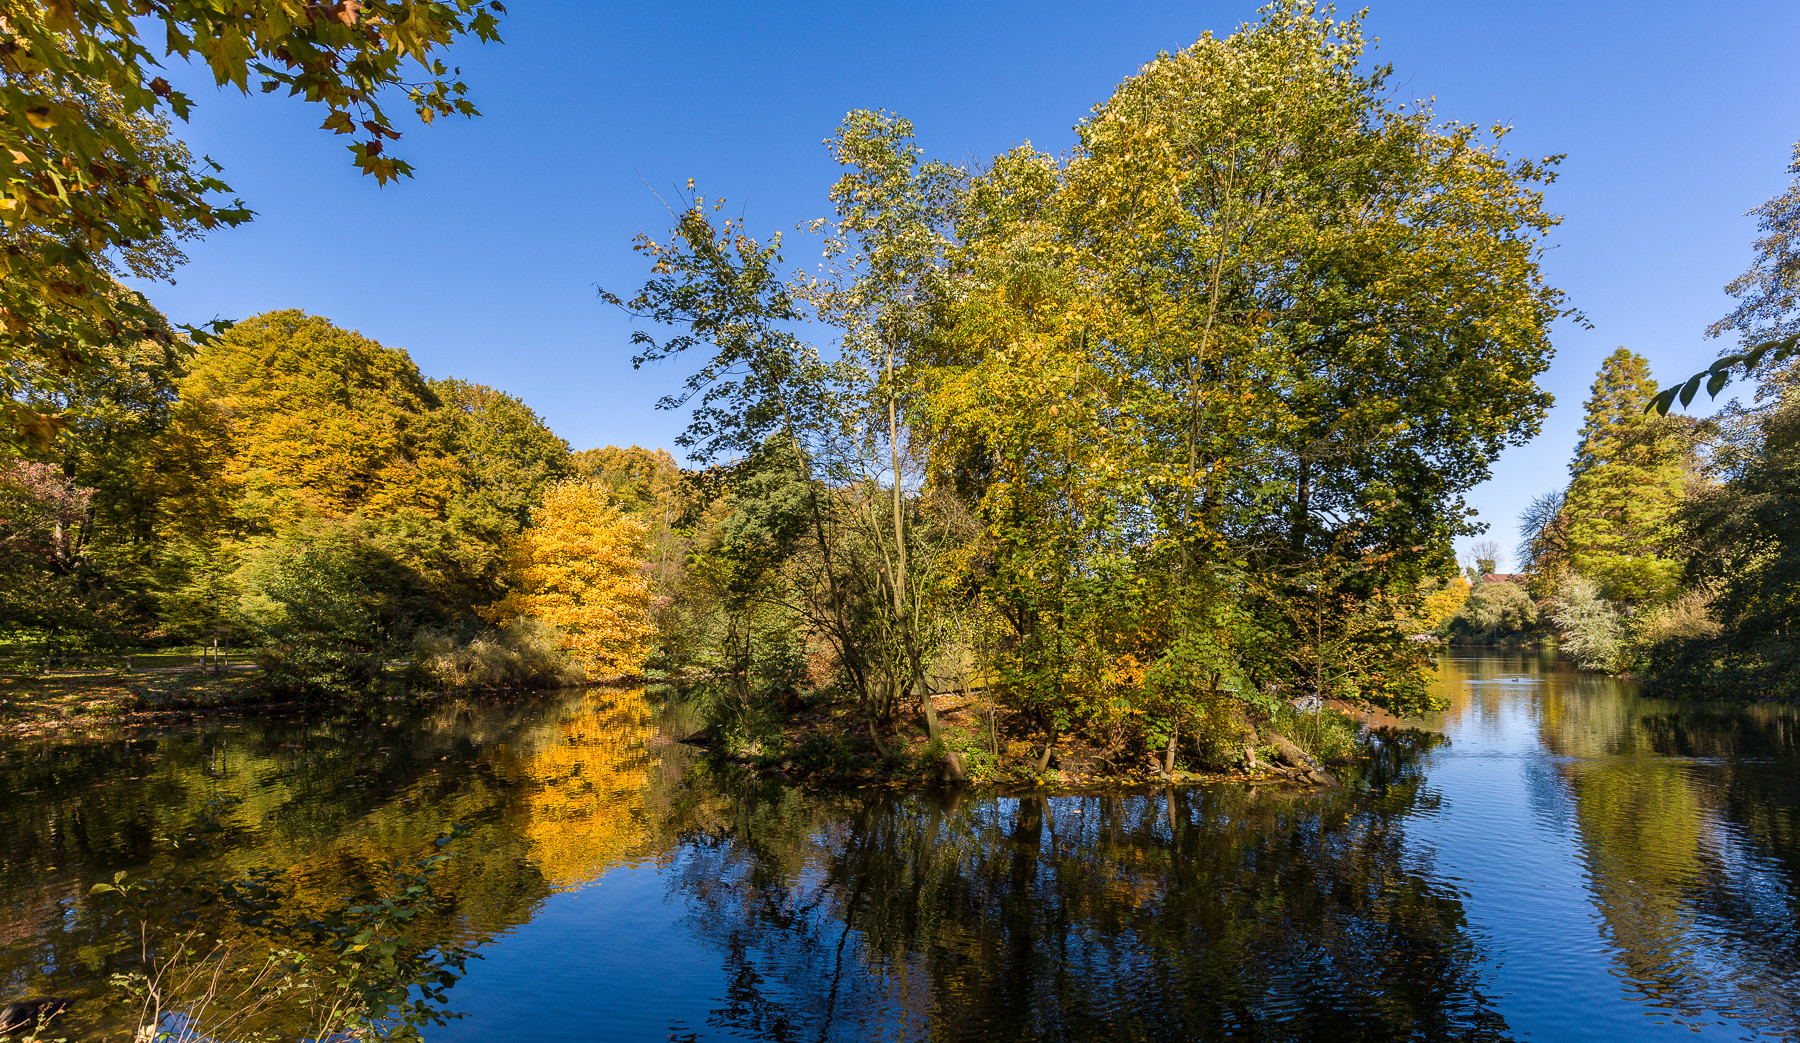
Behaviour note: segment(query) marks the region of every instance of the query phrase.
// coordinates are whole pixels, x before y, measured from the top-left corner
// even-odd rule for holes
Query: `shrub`
[[[1619,612],[1600,595],[1596,584],[1576,574],[1570,574],[1561,585],[1556,603],[1556,623],[1561,649],[1581,670],[1615,672],[1623,668],[1626,650],[1624,629]]]
[[[262,647],[259,657],[271,689],[301,695],[340,695],[373,690],[384,685],[386,660],[405,652],[419,626],[444,622],[421,577],[350,525],[328,525],[264,548],[250,558],[242,572],[244,594],[237,607],[241,620]]]
[[[547,688],[572,686],[585,680],[585,670],[562,653],[565,637],[557,629],[532,618],[520,617],[501,629],[485,631],[466,643],[440,630],[421,630],[413,641],[413,662],[423,681],[445,688]]]
[[[1635,644],[1646,649],[1672,642],[1712,638],[1719,635],[1721,627],[1710,611],[1714,595],[1710,589],[1701,587],[1687,592],[1675,600],[1638,617],[1635,627]]]

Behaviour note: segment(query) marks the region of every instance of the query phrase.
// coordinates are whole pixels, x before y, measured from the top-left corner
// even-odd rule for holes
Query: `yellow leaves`
[[[1413,620],[1416,633],[1430,633],[1449,620],[1462,606],[1471,592],[1471,585],[1465,577],[1459,574],[1447,582],[1429,579],[1430,591],[1420,602]]]
[[[532,511],[532,524],[509,545],[507,559],[511,585],[508,595],[483,613],[488,619],[503,623],[523,616],[537,619],[565,632],[569,654],[586,665],[603,673],[638,674],[653,648],[654,628],[649,619],[650,585],[645,563],[648,526],[611,505],[609,490],[593,483],[577,481],[561,483],[547,491],[542,506]]]
[[[647,837],[643,819],[645,785],[655,760],[649,748],[657,733],[653,716],[641,690],[588,694],[574,715],[544,729],[518,763],[527,791],[521,803],[528,818],[521,831],[530,846],[531,858],[547,881],[565,889],[591,881],[641,848]]]

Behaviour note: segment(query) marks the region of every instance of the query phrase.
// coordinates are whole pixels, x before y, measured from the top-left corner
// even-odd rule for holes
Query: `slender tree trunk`
[[[892,518],[895,543],[894,572],[892,586],[895,616],[905,648],[910,672],[910,685],[924,717],[929,739],[935,743],[940,737],[940,728],[932,697],[925,679],[914,623],[907,599],[908,559],[904,515],[897,400],[895,382],[895,354],[890,343],[886,358],[888,430],[893,484],[892,493]],[[954,773],[961,776],[961,765],[951,753],[947,758]]]
[[[1307,523],[1310,511],[1311,478],[1310,471],[1310,461],[1303,459],[1300,464],[1296,487],[1295,509],[1292,517],[1290,538],[1293,548],[1298,551],[1304,548]]]

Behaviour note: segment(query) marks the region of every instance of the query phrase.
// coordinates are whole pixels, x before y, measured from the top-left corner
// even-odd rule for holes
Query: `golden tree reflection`
[[[570,889],[595,880],[608,869],[643,853],[646,848],[645,797],[650,774],[655,765],[656,722],[642,690],[592,690],[563,719],[537,727],[521,736],[510,766],[527,790],[512,806],[512,814],[520,817],[515,827],[526,840],[529,856],[549,884]]]

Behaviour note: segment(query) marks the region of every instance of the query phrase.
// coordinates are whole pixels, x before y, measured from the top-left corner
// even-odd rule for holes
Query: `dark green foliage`
[[[450,504],[450,515],[461,526],[495,544],[518,531],[528,522],[530,509],[538,505],[546,488],[569,471],[569,448],[527,405],[512,395],[480,385],[450,378],[429,382],[442,404],[442,415],[449,428],[449,449],[461,463],[459,487]]]
[[[1723,626],[1720,636],[1673,641],[1652,651],[1652,665],[1664,685],[1800,701],[1800,523],[1800,373],[1791,365],[1771,378],[1766,403],[1753,409],[1736,408],[1725,415],[1726,436],[1715,449],[1714,470],[1725,481],[1696,493],[1683,506],[1679,519],[1692,553],[1686,565],[1689,582],[1714,585],[1717,592],[1710,613]]]
[[[341,695],[374,691],[385,682],[387,660],[405,655],[418,628],[448,622],[427,580],[369,533],[347,525],[327,525],[260,550],[246,567],[243,622],[260,646],[259,656],[271,689],[302,696]]]

